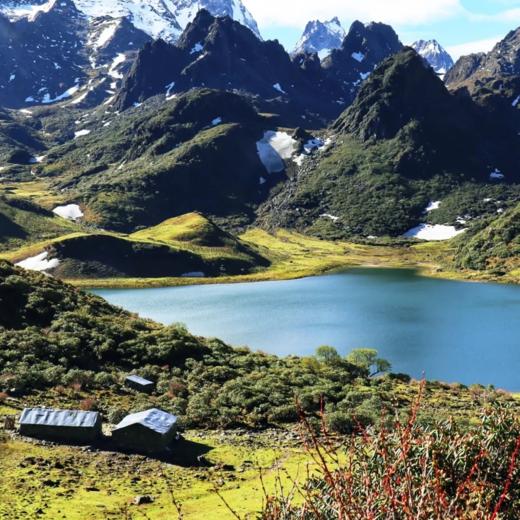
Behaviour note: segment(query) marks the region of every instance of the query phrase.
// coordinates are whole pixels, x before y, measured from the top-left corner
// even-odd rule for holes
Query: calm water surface
[[[464,283],[423,278],[411,271],[378,269],[357,269],[344,273],[292,281],[130,290],[99,290],[95,292],[114,304],[165,324],[184,323],[195,334],[220,338],[234,345],[243,345],[280,355],[294,354],[301,355],[311,354],[321,344],[333,345],[344,355],[357,346],[377,348],[381,356],[391,361],[395,371],[451,382],[490,384],[520,392],[520,286]]]

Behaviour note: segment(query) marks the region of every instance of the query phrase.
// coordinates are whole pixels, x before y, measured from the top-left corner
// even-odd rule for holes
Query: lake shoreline
[[[86,290],[107,289],[135,289],[179,287],[205,285],[224,285],[231,284],[288,281],[321,276],[359,269],[398,269],[414,271],[420,276],[425,278],[472,283],[493,283],[503,285],[520,285],[520,277],[498,277],[482,272],[465,272],[439,270],[440,266],[424,267],[426,266],[405,264],[401,265],[389,264],[348,264],[327,268],[312,270],[308,272],[301,272],[297,270],[293,273],[287,273],[280,277],[277,273],[270,273],[269,269],[265,271],[243,275],[200,278],[181,277],[161,278],[123,278],[101,279],[65,279],[64,282]]]

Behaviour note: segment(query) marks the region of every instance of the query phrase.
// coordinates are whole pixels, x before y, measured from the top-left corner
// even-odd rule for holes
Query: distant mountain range
[[[285,123],[303,126],[321,124],[335,118],[354,98],[362,83],[382,60],[401,49],[402,45],[392,28],[383,24],[370,24],[366,26],[360,22],[354,22],[340,49],[336,49],[321,62],[316,55],[307,53],[290,56],[277,41],[261,41],[245,26],[228,18],[216,18],[203,9],[188,27],[176,44],[169,44],[159,40],[145,47],[139,54],[117,96],[114,106],[117,110],[124,110],[154,95],[171,96],[195,87],[206,87],[236,91],[252,96],[259,110],[282,114]]]
[[[178,40],[184,29],[194,18],[200,7],[205,7],[218,16],[233,16],[260,38],[257,24],[240,0],[217,0],[164,2],[160,0],[145,2],[134,0],[30,0],[11,0],[0,5],[0,58],[7,72],[0,81],[0,106],[20,108],[37,104],[50,104],[69,100],[87,106],[95,106],[114,94],[135,56],[135,52],[154,39],[159,38],[172,42]]]

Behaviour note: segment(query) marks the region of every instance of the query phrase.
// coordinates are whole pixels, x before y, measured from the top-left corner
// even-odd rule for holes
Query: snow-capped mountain
[[[0,105],[11,108],[23,108],[35,105],[63,102],[72,103],[76,106],[94,106],[116,93],[124,75],[131,66],[138,50],[153,39],[160,38],[170,41],[177,41],[184,29],[195,17],[199,9],[205,6],[216,16],[229,16],[250,29],[259,38],[258,26],[240,0],[14,0],[0,3],[0,58],[6,74],[0,76]]]
[[[35,105],[44,105],[62,102],[72,103],[76,106],[85,103],[96,104],[114,93],[131,62],[131,58],[151,37],[138,29],[125,18],[106,17],[90,19],[78,9],[72,0],[59,0],[32,7],[30,11],[26,10],[25,15],[12,21],[0,13],[0,60],[4,66],[5,74],[0,76],[0,105],[11,108],[23,108]]]
[[[240,0],[75,0],[76,7],[90,18],[108,17],[115,18],[127,17],[134,26],[155,39],[160,38],[170,41],[176,41],[188,24],[192,21],[199,10],[204,8],[216,16],[229,16],[248,27],[260,38],[260,34],[256,22]],[[25,18],[32,19],[39,12],[44,12],[50,9],[57,0],[8,0],[0,9],[12,19]]]
[[[420,40],[412,44],[412,48],[430,64],[437,74],[443,76],[453,67],[454,61],[448,52],[435,40]]]
[[[317,53],[321,60],[329,55],[333,49],[340,49],[346,34],[337,16],[329,21],[323,22],[317,20],[311,21],[307,24],[303,34],[296,46],[293,56],[304,52],[311,53]]]

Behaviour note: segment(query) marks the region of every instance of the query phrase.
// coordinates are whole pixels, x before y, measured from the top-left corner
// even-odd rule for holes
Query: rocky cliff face
[[[323,68],[327,77],[344,85],[348,92],[348,104],[353,100],[363,82],[369,77],[372,72],[383,60],[401,50],[402,46],[396,33],[390,26],[379,23],[373,23],[366,25],[356,20],[352,25],[340,49],[333,50],[331,54],[323,62]]]

